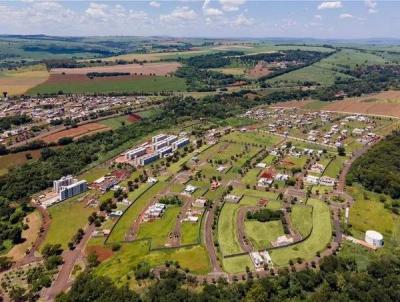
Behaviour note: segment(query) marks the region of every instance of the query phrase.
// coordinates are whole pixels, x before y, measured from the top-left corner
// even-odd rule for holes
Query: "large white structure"
[[[138,157],[142,156],[146,154],[146,148],[144,147],[140,147],[127,151],[125,155],[127,160],[133,160],[137,158]]]
[[[53,191],[57,193],[60,193],[62,187],[68,186],[76,182],[76,180],[73,176],[69,175],[68,176],[64,176],[58,180],[54,180],[53,183]]]
[[[370,244],[377,248],[382,247],[383,247],[384,243],[383,235],[376,231],[372,230],[367,230],[365,234],[365,241]]]
[[[59,192],[59,200],[62,201],[69,198],[84,192],[87,191],[87,184],[86,180],[80,180],[82,181],[77,181],[67,186],[62,186]]]

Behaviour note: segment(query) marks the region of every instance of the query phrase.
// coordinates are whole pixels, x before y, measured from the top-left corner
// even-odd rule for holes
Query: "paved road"
[[[222,272],[222,270],[217,258],[217,253],[214,245],[213,236],[213,232],[212,228],[215,212],[215,205],[212,205],[214,206],[210,209],[206,211],[204,236],[204,240],[206,247],[210,260],[213,272]]]
[[[94,224],[93,224],[86,228],[85,233],[81,241],[74,250],[70,250],[64,251],[63,256],[64,263],[61,268],[54,282],[51,287],[46,290],[44,294],[44,299],[47,301],[54,301],[55,297],[59,294],[64,291],[68,288],[70,284],[69,282],[69,278],[77,260],[81,257],[83,257],[83,252],[87,242],[91,236],[92,233],[95,228]]]

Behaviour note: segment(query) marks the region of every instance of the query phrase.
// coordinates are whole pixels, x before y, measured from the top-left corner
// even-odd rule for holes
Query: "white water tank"
[[[368,230],[365,234],[365,241],[370,244],[376,247],[383,247],[384,243],[383,236],[382,234],[376,231],[372,230]]]

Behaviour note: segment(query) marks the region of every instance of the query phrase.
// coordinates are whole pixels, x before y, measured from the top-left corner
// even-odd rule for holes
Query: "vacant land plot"
[[[64,130],[44,136],[41,139],[46,142],[58,142],[59,138],[67,137],[76,138],[81,136],[95,133],[110,130],[110,128],[102,124],[98,123],[88,123],[90,124],[85,124],[77,127]]]
[[[343,165],[347,158],[343,156],[338,156],[330,162],[326,168],[323,174],[324,176],[328,176],[334,178],[338,177],[341,169],[342,169]]]
[[[277,221],[261,222],[254,220],[250,220],[245,222],[245,231],[246,235],[249,239],[253,246],[258,250],[264,249],[272,246],[271,241],[277,240],[277,237],[284,235],[284,232],[281,220]]]
[[[149,263],[153,267],[162,265],[167,261],[178,261],[182,268],[189,268],[192,273],[199,274],[205,274],[209,272],[209,258],[203,246],[196,246],[188,248],[170,249],[164,249],[162,250],[149,252],[149,241],[136,241],[138,242],[127,243],[123,244],[121,250],[114,254],[115,255],[98,266],[95,272],[96,274],[110,277],[113,281],[120,285],[125,284],[127,280],[127,276],[131,274],[135,266],[142,261]]]
[[[322,251],[330,241],[332,234],[332,228],[330,220],[330,214],[329,207],[324,203],[318,200],[309,200],[308,204],[313,207],[313,227],[311,235],[304,241],[295,245],[271,251],[270,254],[274,263],[278,266],[284,266],[288,264],[289,260],[294,260],[299,257],[305,260],[309,260],[315,257],[317,251]]]
[[[84,75],[66,75],[52,74],[49,79],[45,82],[26,92],[31,95],[42,94],[56,94],[60,92],[67,93],[85,93],[89,94],[98,93],[108,93],[115,92],[119,93],[142,92],[147,92],[180,91],[186,91],[186,84],[185,79],[172,76],[118,76],[109,78],[107,77],[100,78],[98,77],[91,79]]]
[[[176,207],[169,207],[161,218],[141,224],[137,238],[139,239],[146,238],[151,238],[151,249],[156,248],[163,247],[167,241],[168,235],[173,229],[175,225],[177,216],[181,208],[174,206]]]
[[[40,150],[33,150],[31,151],[27,151],[10,154],[2,156],[0,156],[0,176],[6,174],[10,168],[13,168],[22,165],[28,161],[28,158],[33,157],[31,158],[36,159],[40,158]]]
[[[82,179],[88,181],[86,182],[90,183],[104,176],[111,171],[107,166],[98,166],[96,167],[91,169],[85,172],[78,176],[78,178],[82,180]]]
[[[253,144],[271,146],[279,142],[282,138],[265,133],[253,132],[233,132],[223,137],[223,140],[228,141],[233,141],[238,143],[247,144]]]
[[[246,271],[246,267],[250,268],[252,271],[254,268],[254,266],[251,260],[249,255],[240,255],[242,256],[237,256],[223,259],[223,270],[229,273],[237,273],[241,272]]]
[[[163,59],[170,59],[185,58],[193,56],[202,55],[212,51],[205,49],[203,50],[197,50],[182,52],[160,52],[156,53],[136,54],[134,53],[110,57],[108,58],[103,58],[102,61],[113,61],[122,60],[131,61],[135,60],[142,61],[159,61]]]
[[[181,229],[181,245],[183,245],[199,243],[200,229],[201,225],[201,221],[200,220],[196,223],[186,222],[182,222]]]
[[[26,68],[15,71],[8,71],[0,72],[0,86],[2,90],[8,92],[9,95],[18,95],[26,93],[30,89],[44,82],[48,79],[49,75],[44,65],[39,65],[30,68]]]
[[[82,68],[55,68],[50,71],[51,74],[81,75],[86,75],[87,73],[91,73],[95,72],[100,73],[109,72],[120,72],[129,73],[137,75],[166,75],[176,71],[182,64],[175,62],[167,62],[165,63],[134,64],[117,65],[107,66],[86,67]]]
[[[247,74],[250,78],[254,78],[256,79],[267,75],[271,73],[271,72],[270,68],[269,70],[265,62],[258,62],[254,68],[250,69]]]
[[[384,208],[384,203],[379,201],[381,195],[364,190],[361,186],[353,186],[348,188],[348,192],[352,195],[355,200],[355,202],[350,209],[350,216],[349,221],[352,226],[352,230],[359,232],[354,235],[359,235],[363,240],[364,232],[371,229],[375,230],[381,233],[385,236],[385,240],[386,244],[390,239],[398,240],[399,238],[392,238],[393,234],[397,237],[400,235],[395,232],[396,223],[400,220],[388,210]],[[385,198],[390,199],[387,195]]]
[[[239,67],[228,67],[226,68],[216,68],[210,69],[210,70],[223,73],[224,74],[239,75],[237,76],[244,75],[246,71],[245,68]]]
[[[79,195],[48,208],[51,218],[51,224],[45,240],[42,246],[48,243],[51,244],[61,244],[64,249],[66,249],[68,243],[76,232],[78,228],[83,228],[87,223],[88,216],[95,210],[93,208],[87,207],[85,202],[81,200],[84,195]]]
[[[128,124],[131,122],[129,118],[129,116],[116,116],[118,117],[114,117],[98,121],[98,123],[115,130],[116,129],[120,128],[124,124]]]
[[[313,223],[312,219],[312,207],[310,206],[296,204],[292,208],[290,215],[292,222],[293,228],[300,233],[303,238],[310,234],[312,227]]]

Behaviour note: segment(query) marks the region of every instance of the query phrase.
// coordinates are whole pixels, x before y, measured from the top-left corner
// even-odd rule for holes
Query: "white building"
[[[59,193],[61,189],[61,187],[69,186],[70,185],[77,181],[73,176],[69,175],[68,176],[64,176],[58,180],[54,180],[53,183],[53,191],[57,193]]]
[[[382,247],[383,247],[384,243],[383,235],[380,233],[376,231],[372,230],[367,230],[365,234],[365,241],[373,246],[377,248]]]

